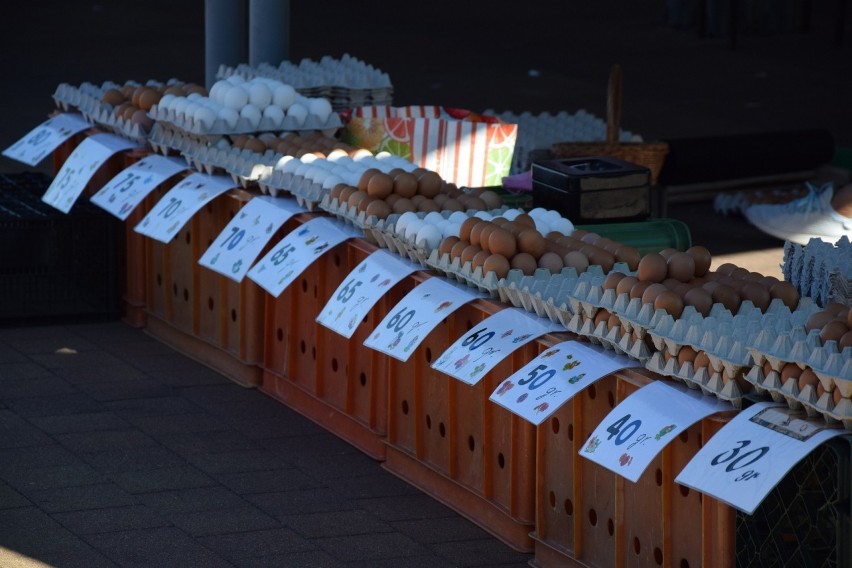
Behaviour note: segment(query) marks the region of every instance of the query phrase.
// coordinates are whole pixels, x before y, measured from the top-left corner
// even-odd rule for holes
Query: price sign
[[[361,262],[340,284],[321,312],[316,321],[345,337],[350,339],[358,325],[382,296],[404,277],[418,270],[419,266],[383,250],[377,250]]]
[[[260,196],[251,199],[229,223],[199,260],[199,264],[219,273],[237,282],[241,282],[264,247],[283,224],[294,215],[304,210],[293,199],[268,196]]]
[[[71,154],[65,162],[43,196],[42,201],[65,213],[69,211],[99,167],[105,163],[111,156],[121,151],[138,147],[135,143],[111,134],[96,134],[85,139]]]
[[[34,167],[45,157],[75,134],[92,127],[80,114],[62,113],[49,119],[35,128],[11,146],[2,152],[3,155]]]
[[[485,374],[516,349],[546,333],[565,329],[545,318],[541,318],[517,308],[503,309],[476,325],[466,334],[460,338],[441,355],[432,367],[470,385],[476,384]]]
[[[430,332],[445,318],[464,304],[484,295],[472,292],[470,287],[455,285],[441,278],[429,278],[406,295],[386,316],[364,343],[368,347],[387,354],[401,361],[406,361]]]
[[[273,296],[277,297],[318,257],[353,235],[340,228],[330,220],[325,218],[315,218],[288,234],[247,273],[249,277]]]
[[[841,428],[829,428],[823,420],[808,420],[805,415],[775,403],[760,402],[742,411],[706,443],[676,478],[677,482],[714,497],[748,514],[752,514],[767,495],[783,478],[792,467],[819,445],[830,438],[845,433]]]
[[[111,180],[91,198],[92,202],[121,220],[126,220],[132,212],[150,192],[162,183],[173,176],[189,168],[183,160],[157,155],[149,155],[125,169]]]
[[[637,366],[635,362],[623,356],[606,351],[601,347],[570,340],[554,346],[542,353],[500,384],[490,396],[490,400],[536,425],[540,424],[559,408],[583,389],[603,377],[623,368]]]
[[[228,176],[212,176],[199,173],[195,173],[188,176],[165,194],[135,228],[135,231],[167,244],[192,217],[199,210],[211,200],[235,187],[234,182]]]
[[[682,385],[658,381],[653,381],[628,397],[611,411],[597,427],[578,454],[591,460],[633,482],[637,481],[650,463],[666,445],[684,430],[709,415],[734,409],[731,404]]]

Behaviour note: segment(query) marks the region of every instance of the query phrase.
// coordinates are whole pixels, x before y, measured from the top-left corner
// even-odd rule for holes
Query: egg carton
[[[782,274],[799,292],[801,296],[813,298],[819,306],[826,306],[830,301],[852,306],[852,244],[848,236],[845,235],[833,244],[814,238],[805,246],[786,241],[784,248],[784,259],[782,265]]]
[[[426,266],[446,277],[457,280],[495,299],[499,297],[497,290],[498,276],[492,271],[483,275],[482,267],[472,268],[472,261],[466,261],[463,266],[459,258],[451,259],[448,253],[441,255],[436,248],[426,260]]]
[[[646,363],[646,368],[656,373],[677,379],[689,387],[695,389],[700,389],[705,395],[712,396],[731,403],[735,409],[741,409],[745,398],[748,392],[744,392],[736,380],[732,379],[725,381],[721,371],[715,370],[711,366],[695,368],[693,362],[687,361],[680,363],[677,357],[666,358],[663,352],[654,353]]]
[[[358,211],[357,207],[351,206],[347,203],[341,202],[336,198],[331,198],[329,192],[325,192],[319,205],[319,208],[343,220],[347,223],[363,232],[363,238],[372,244],[398,254],[404,257],[408,257],[407,253],[402,253],[379,242],[376,237],[375,226],[383,221],[374,215],[368,217],[364,211]]]
[[[620,323],[611,327],[608,325],[608,321],[601,321],[596,324],[593,317],[588,316],[581,311],[572,316],[565,326],[567,330],[586,338],[591,342],[612,350],[638,361],[643,362],[647,361],[653,354],[643,338],[638,338],[632,333],[624,330]]]
[[[568,292],[574,288],[578,275],[575,269],[571,267],[564,267],[559,274],[553,274],[547,269],[538,267],[533,274],[528,276],[518,269],[511,269],[505,278],[501,279],[498,283],[498,293],[501,301],[519,307],[543,317],[547,317],[553,322],[566,326],[573,313],[564,299]]]

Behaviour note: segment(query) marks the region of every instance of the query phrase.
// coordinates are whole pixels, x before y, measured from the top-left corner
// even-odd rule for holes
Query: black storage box
[[[639,221],[647,219],[651,212],[651,174],[648,168],[609,156],[558,159],[532,163],[533,197],[533,206],[556,210],[576,224],[621,221]]]

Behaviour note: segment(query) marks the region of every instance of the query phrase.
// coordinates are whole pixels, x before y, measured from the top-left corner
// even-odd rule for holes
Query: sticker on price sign
[[[259,196],[250,200],[229,223],[199,260],[199,264],[219,273],[237,282],[241,282],[264,247],[271,239],[279,228],[289,219],[296,214],[305,210],[293,199],[268,196]]]
[[[432,367],[470,385],[474,385],[496,365],[515,350],[542,335],[556,331],[565,331],[562,327],[545,318],[541,318],[518,308],[503,309],[476,325],[466,334],[460,338],[441,355]]]
[[[111,180],[91,198],[92,202],[121,220],[126,220],[134,209],[139,205],[146,196],[164,181],[181,172],[189,169],[185,161],[170,157],[166,157],[154,154],[147,156],[125,169]]]
[[[733,410],[733,406],[729,403],[695,390],[690,390],[686,386],[657,380],[648,384],[629,396],[611,411],[592,433],[578,454],[606,468],[635,483],[651,462],[667,444],[683,431],[702,419],[715,413]]]
[[[743,410],[707,442],[676,478],[676,482],[718,499],[748,514],[752,514],[768,494],[784,477],[791,468],[824,441],[846,432],[841,428],[831,428],[821,419],[808,420],[805,414],[775,403],[761,402]]]
[[[2,152],[3,155],[34,167],[43,159],[75,134],[92,127],[80,114],[62,113],[49,119],[35,128],[11,146]]]
[[[381,297],[403,278],[420,269],[420,266],[392,254],[384,250],[377,250],[365,259],[344,279],[316,319],[317,322],[347,338],[351,338],[358,326]]]
[[[228,176],[214,176],[198,173],[194,173],[185,178],[166,193],[134,229],[137,232],[164,243],[168,243],[192,217],[198,211],[211,200],[235,187],[234,182]]]
[[[386,316],[364,343],[368,347],[387,354],[401,361],[407,361],[419,345],[434,328],[449,315],[463,305],[477,298],[485,297],[483,293],[473,292],[471,288],[453,284],[441,278],[429,278],[406,295]]]
[[[536,425],[540,424],[559,408],[582,390],[601,378],[621,369],[637,366],[636,362],[595,345],[582,344],[572,339],[549,348],[501,383],[490,396],[490,400]]]
[[[273,296],[277,297],[312,263],[320,256],[353,235],[326,218],[314,218],[286,236],[256,264],[248,272],[249,277]]]
[[[110,157],[121,151],[139,147],[135,143],[111,134],[97,134],[85,139],[70,155],[63,165],[43,196],[42,201],[67,214],[95,173]]]

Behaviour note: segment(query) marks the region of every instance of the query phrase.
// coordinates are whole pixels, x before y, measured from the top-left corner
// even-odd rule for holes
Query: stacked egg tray
[[[758,394],[767,394],[777,402],[786,402],[791,409],[803,408],[809,416],[821,415],[828,423],[842,423],[847,430],[852,430],[852,347],[847,347],[840,353],[834,340],[821,342],[818,328],[806,333],[804,325],[805,317],[779,318],[771,325],[765,325],[755,336],[748,349],[754,364],[746,376]],[[793,363],[802,371],[810,370],[817,376],[818,384],[805,384],[801,386],[797,377],[785,377],[784,366]],[[810,306],[803,311],[803,315],[813,313],[817,308]]]
[[[451,259],[448,253],[442,255],[435,248],[426,260],[426,265],[445,277],[457,280],[493,298],[499,298],[498,287],[499,279],[494,271],[483,273],[482,265],[475,268],[470,260],[462,263],[459,258]]]
[[[547,317],[552,321],[566,327],[574,314],[567,299],[568,294],[573,291],[578,279],[578,275],[576,269],[572,267],[565,267],[557,274],[552,274],[549,269],[539,268],[531,275],[525,275],[521,270],[515,269],[510,270],[505,278],[498,283],[497,292],[501,301],[534,313],[541,317]]]
[[[809,296],[822,306],[832,302],[848,305],[852,305],[852,245],[848,236],[842,236],[834,245],[815,238],[806,245],[793,244],[789,241],[785,242],[782,269],[785,279],[793,284],[802,296]]]
[[[393,88],[388,74],[348,54],[344,54],[339,60],[326,55],[319,61],[304,59],[297,64],[287,61],[280,63],[277,67],[264,62],[255,68],[245,64],[234,67],[221,66],[217,74],[217,78],[226,78],[231,75],[237,73],[247,77],[264,77],[283,81],[293,85],[301,95],[315,97],[323,97],[331,100],[334,110],[341,110],[370,105],[392,105]]]

